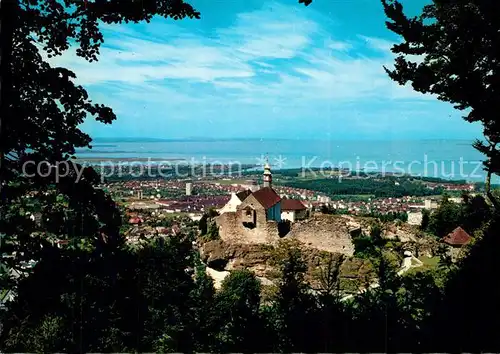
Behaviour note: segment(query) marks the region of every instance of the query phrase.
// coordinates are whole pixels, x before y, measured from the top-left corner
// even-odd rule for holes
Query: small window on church
[[[248,209],[246,211],[246,216],[251,216],[252,214],[252,210]]]

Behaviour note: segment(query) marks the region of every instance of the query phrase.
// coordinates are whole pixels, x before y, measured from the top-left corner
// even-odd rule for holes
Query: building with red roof
[[[306,218],[307,214],[307,209],[305,205],[301,201],[297,199],[289,199],[285,197],[280,201],[281,207],[281,219],[288,220],[291,222],[302,219]]]
[[[249,228],[254,228],[261,225],[263,226],[269,221],[273,221],[277,222],[281,221],[281,198],[271,186],[272,178],[269,165],[266,163],[264,171],[264,187],[255,191],[246,190],[233,194],[229,202],[221,210],[221,214],[231,213],[235,213],[236,218],[244,225]]]
[[[462,246],[467,244],[471,241],[472,237],[462,228],[461,227],[457,227],[457,228],[443,238],[442,241],[447,244],[453,247],[462,247]]]
[[[132,224],[140,224],[144,221],[141,218],[137,217],[133,217],[129,219],[129,223]]]
[[[237,211],[241,216],[243,223],[253,227],[258,225],[264,224],[268,221],[273,221],[277,222],[281,221],[281,203],[280,205],[281,197],[270,187],[265,187],[251,193],[243,200],[241,204],[237,206]]]
[[[252,193],[251,193],[254,197],[265,209],[269,209],[276,205],[276,204],[280,203],[281,199],[279,195],[270,187],[264,187]]]

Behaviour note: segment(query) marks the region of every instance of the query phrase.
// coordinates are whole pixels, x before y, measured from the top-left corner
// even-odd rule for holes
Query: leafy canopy
[[[500,172],[500,150],[496,147],[500,141],[500,121],[497,117],[500,106],[499,96],[500,92],[500,43],[498,14],[500,13],[500,2],[488,0],[465,1],[435,0],[423,8],[421,15],[414,17],[409,17],[404,13],[402,4],[396,0],[381,0],[388,20],[387,28],[402,38],[402,42],[393,46],[392,51],[397,55],[394,65],[394,70],[386,70],[390,78],[402,85],[411,83],[414,90],[423,93],[435,94],[439,100],[451,103],[455,108],[465,112],[464,119],[469,122],[478,122],[482,124],[485,142],[478,140],[473,145],[486,156],[485,166],[488,171],[488,193],[491,174]]]

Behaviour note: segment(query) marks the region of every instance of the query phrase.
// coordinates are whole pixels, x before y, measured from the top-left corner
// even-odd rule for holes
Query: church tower
[[[272,181],[272,175],[270,166],[268,162],[267,161],[264,167],[263,180],[263,187],[271,187]]]

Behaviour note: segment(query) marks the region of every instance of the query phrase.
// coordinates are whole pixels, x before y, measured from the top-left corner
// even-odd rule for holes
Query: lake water
[[[331,141],[309,140],[216,140],[202,141],[198,140],[172,141],[103,141],[95,140],[93,150],[79,150],[76,155],[81,158],[102,158],[181,159],[189,163],[220,163],[262,164],[262,158],[267,155],[273,169],[288,168],[329,167],[341,167],[355,170],[401,172],[423,176],[476,181],[484,179],[481,163],[483,156],[471,146],[472,141],[462,140],[377,141]]]

